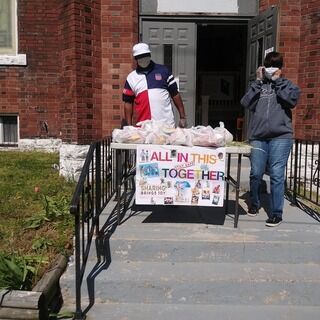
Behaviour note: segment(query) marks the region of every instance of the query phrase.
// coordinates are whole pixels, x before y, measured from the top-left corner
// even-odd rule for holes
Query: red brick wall
[[[60,80],[61,98],[60,112],[62,137],[64,141],[82,144],[87,144],[93,141],[101,138],[101,126],[102,122],[101,111],[101,8],[100,1],[83,0],[81,1],[60,1],[60,14],[59,18],[60,22],[59,34],[61,46],[61,76]]]
[[[0,66],[0,113],[18,113],[20,120],[20,138],[47,137],[55,137],[62,138],[65,142],[88,143],[101,137],[101,12],[100,1],[83,0],[79,1],[50,0],[19,0],[18,5],[19,53],[27,54],[28,66]],[[48,127],[48,133],[43,127],[44,122]]]
[[[27,54],[28,67],[14,66],[0,66],[0,84],[1,88],[0,99],[0,112],[3,113],[11,112],[18,113],[20,117],[20,138],[40,136],[59,136],[59,106],[57,97],[59,90],[58,76],[60,71],[59,64],[59,55],[57,49],[58,37],[56,1],[51,1],[23,0],[18,2],[19,26],[19,53],[23,53]],[[49,131],[48,133],[43,129],[42,122],[47,122]]]
[[[78,132],[77,123],[77,109],[76,94],[77,90],[76,87],[77,83],[76,72],[76,51],[74,46],[75,40],[75,30],[76,28],[74,16],[76,9],[72,1],[64,3],[60,0],[58,12],[61,14],[56,18],[60,21],[59,28],[59,37],[58,48],[60,56],[59,62],[60,66],[60,72],[58,80],[59,82],[59,100],[60,105],[59,112],[59,117],[62,121],[59,125],[61,133],[61,138],[65,141],[70,143],[77,141]]]
[[[279,9],[279,33],[278,51],[284,54],[284,76],[298,84],[302,91],[299,102],[294,112],[294,116],[295,138],[311,140],[320,140],[320,102],[319,104],[320,79],[319,75],[320,71],[320,45],[319,41],[320,35],[320,2],[317,0],[264,0],[260,2],[260,12],[275,4]]]
[[[102,127],[102,132],[104,136],[110,134],[113,128],[119,127],[123,114],[122,90],[127,74],[131,71],[133,66],[132,51],[132,45],[137,42],[138,36],[138,0],[102,0],[102,83],[102,116],[103,120]]]
[[[320,1],[316,0],[310,0],[306,1],[301,1],[301,36],[299,73],[299,84],[302,90],[302,94],[297,112],[296,123],[296,135],[298,138],[302,138],[310,140],[320,140]]]
[[[85,144],[110,134],[112,129],[119,126],[123,113],[123,104],[121,100],[122,88],[126,77],[133,67],[131,52],[132,45],[138,41],[138,0],[49,0],[18,0],[19,39],[19,52],[27,55],[28,66],[0,66],[0,113],[18,113],[20,118],[20,138],[43,137],[61,137],[64,142]],[[320,49],[319,44],[320,2],[316,0],[260,0],[260,12],[273,5],[279,6],[279,51],[283,53],[285,58],[284,75],[293,81],[298,83],[302,90],[302,95],[294,114],[295,132],[297,138],[320,139],[319,71]],[[44,129],[43,123],[48,124],[48,132]]]

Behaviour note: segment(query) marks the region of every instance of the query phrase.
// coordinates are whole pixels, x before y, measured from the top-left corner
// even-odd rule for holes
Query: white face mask
[[[140,67],[144,68],[148,67],[149,63],[150,65],[151,57],[149,56],[148,56],[141,58],[137,59],[137,63]]]
[[[268,67],[270,68],[265,68],[264,70],[264,74],[266,78],[273,80],[274,79],[272,79],[275,72],[279,70],[279,68],[273,67]]]

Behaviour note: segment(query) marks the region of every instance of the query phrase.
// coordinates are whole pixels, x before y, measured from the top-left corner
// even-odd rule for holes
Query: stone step
[[[221,242],[226,243],[280,243],[288,243],[317,244],[320,234],[320,225],[316,228],[303,230],[290,227],[284,223],[276,228],[272,229],[265,226],[259,222],[259,226],[253,226],[244,230],[240,227],[237,229],[226,227],[199,225],[195,224],[191,225],[185,224],[186,225],[168,223],[159,225],[155,224],[129,224],[127,228],[118,227],[115,233],[111,236],[110,241],[120,240],[127,241],[140,240],[151,241],[149,240],[162,241],[176,241],[217,243]]]
[[[106,272],[102,267],[104,263],[96,264],[88,264],[88,269],[102,269],[98,273],[98,280],[102,282],[117,281],[146,281],[161,280],[165,282],[170,281],[176,281],[180,282],[187,281],[197,281],[201,282],[210,281],[252,281],[261,282],[280,281],[307,282],[311,281],[320,282],[320,264],[308,263],[310,264],[270,263],[222,263],[174,262],[163,262],[131,261],[113,261]],[[66,280],[73,278],[73,274],[65,277]]]
[[[320,264],[250,263],[202,263],[194,262],[188,263],[184,262],[174,263],[169,262],[123,261],[113,261],[110,265],[101,263],[96,265],[88,264],[88,270],[93,270],[89,276],[89,284],[95,286],[94,295],[99,303],[106,302],[129,303],[163,303],[212,304],[216,305],[223,304],[240,304],[261,305],[265,304],[286,305],[297,305],[318,306],[320,291]],[[74,275],[66,273],[63,277],[64,299],[69,302],[74,302]],[[82,295],[83,301],[87,300],[88,293],[83,287]]]
[[[110,241],[111,261],[117,261],[121,260],[138,262],[142,261],[155,262],[180,262],[219,263],[223,262],[236,263],[290,263],[295,264],[304,263],[308,263],[320,264],[320,244],[279,241],[280,242],[233,242],[187,241],[153,240],[149,239],[143,240],[135,240],[119,239]],[[100,256],[110,258],[109,250],[106,245],[105,241],[100,251]],[[96,261],[96,255],[92,254],[89,260]]]
[[[319,250],[320,244],[318,240],[320,236],[319,223],[303,213],[287,214],[287,221],[276,228],[269,228],[264,225],[262,216],[253,218],[245,216],[242,221],[245,228],[240,226],[236,229],[231,226],[210,225],[201,223],[183,223],[173,222],[157,223],[145,222],[151,216],[144,212],[129,218],[116,229],[110,236],[107,231],[103,232],[101,237],[96,240],[100,255],[107,256],[110,250],[112,260],[125,259],[136,261],[140,260],[153,261],[175,261],[244,262],[267,262],[273,261],[277,263],[303,263],[319,263],[320,259]],[[89,259],[97,260],[97,250],[93,244]],[[109,230],[105,224],[105,230]]]
[[[86,319],[142,320],[147,319],[185,320],[192,319],[258,319],[315,319],[319,317],[320,276],[319,223],[295,207],[291,208],[286,202],[285,222],[276,228],[268,228],[263,225],[267,215],[263,209],[255,219],[241,214],[238,229],[233,228],[233,215],[224,216],[223,208],[210,209],[175,207],[134,208],[128,211],[121,225],[117,226],[113,234],[109,235],[111,206],[102,216],[100,225],[105,235],[97,239],[101,259],[98,264],[96,249],[93,242],[83,283],[81,304],[83,311],[89,303],[87,284],[89,284],[90,297],[95,300]],[[60,284],[63,292],[64,306],[70,305],[74,311],[75,295],[74,265],[72,263],[62,277]],[[246,209],[246,204],[241,200],[241,207]]]
[[[110,303],[105,304],[97,303],[90,310],[87,316],[86,320],[151,320],[201,320],[218,319],[227,320],[231,319],[244,320],[268,320],[273,319],[302,320],[313,320],[319,318],[320,311],[320,307],[315,306],[269,305],[230,305],[186,304],[159,304],[137,303]],[[69,310],[75,310],[70,305]],[[64,307],[68,310],[68,305]]]
[[[268,217],[267,213],[268,209],[267,206],[260,209],[260,213],[255,217],[250,217],[246,215],[247,205],[244,199],[240,199],[239,204],[239,210],[240,214],[238,228],[235,229],[233,225],[234,215],[233,216],[234,200],[230,201],[228,213],[226,216],[224,208],[197,207],[173,206],[139,206],[133,205],[126,213],[121,225],[116,227],[116,236],[132,231],[129,228],[141,227],[140,233],[143,235],[142,228],[147,228],[157,230],[165,233],[167,228],[170,231],[176,231],[176,233],[171,233],[171,237],[181,235],[192,236],[195,231],[199,230],[214,229],[214,233],[225,233],[229,236],[247,233],[270,232],[278,233],[283,231],[287,231],[291,233],[306,234],[307,237],[310,234],[320,234],[319,223],[311,217],[296,207],[292,206],[285,200],[285,211],[283,215],[283,223],[278,227],[274,229],[265,226],[265,221]],[[111,208],[101,216],[101,221],[100,225],[103,230],[107,230],[110,226],[105,220],[112,211]],[[265,198],[269,198],[266,194]],[[114,220],[116,216],[114,212]]]

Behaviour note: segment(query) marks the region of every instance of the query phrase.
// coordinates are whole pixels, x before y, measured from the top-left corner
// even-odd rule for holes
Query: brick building
[[[86,145],[111,133],[112,129],[119,126],[122,118],[122,89],[126,76],[133,66],[131,51],[132,45],[140,40],[149,42],[154,60],[170,66],[177,77],[186,107],[189,124],[209,124],[214,126],[222,119],[230,131],[236,135],[237,120],[245,115],[238,102],[257,65],[261,62],[266,51],[275,49],[283,53],[285,58],[284,75],[299,84],[303,94],[294,115],[296,138],[320,139],[320,66],[320,2],[316,0],[232,0],[228,2],[199,0],[195,3],[175,0],[49,0],[0,0],[0,144],[20,145],[25,139],[59,140],[66,144]]]

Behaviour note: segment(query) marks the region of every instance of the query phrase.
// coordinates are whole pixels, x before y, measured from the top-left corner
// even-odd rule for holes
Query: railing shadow
[[[127,193],[120,205],[121,212],[120,225],[124,223],[134,216],[147,212],[147,216],[141,223],[194,223],[214,225],[223,225],[226,217],[224,207],[212,207],[168,206],[136,205],[133,199],[135,191],[130,189]],[[88,306],[83,311],[84,317],[95,303],[95,284],[96,278],[101,272],[105,271],[110,267],[112,260],[110,245],[110,240],[119,225],[118,223],[119,215],[119,206],[115,205],[103,226],[101,228],[95,240],[96,250],[96,263],[86,278],[89,302]],[[234,205],[235,200],[230,200],[230,206]],[[240,207],[240,214],[245,214],[244,210]],[[124,204],[124,200],[132,205]]]
[[[89,303],[87,307],[83,311],[83,315],[86,315],[94,304],[95,302],[95,279],[102,271],[106,271],[109,267],[112,260],[111,256],[110,243],[110,239],[113,234],[118,226],[119,212],[119,208],[116,204],[106,221],[99,231],[99,232],[95,240],[97,261],[96,263],[86,278],[87,284]],[[122,220],[125,214],[128,207],[123,200],[120,204],[121,216]],[[134,195],[134,191],[129,189],[125,199],[130,203]]]
[[[320,213],[315,210],[310,206],[309,206],[303,202],[303,201],[296,197],[294,197],[292,193],[288,190],[287,190],[285,194],[285,198],[290,202],[292,206],[296,206],[300,209],[306,213],[312,218],[317,221],[320,222]]]
[[[289,201],[291,206],[295,206],[302,210],[303,212],[307,213],[310,217],[319,222],[320,222],[320,213],[313,209],[302,201],[292,195],[292,193],[288,190],[286,190],[285,194],[285,198]],[[265,192],[261,193],[260,197],[261,203],[261,207],[266,213],[270,212],[270,194],[265,191]],[[249,192],[245,192],[247,193],[242,194],[240,198],[244,200],[244,201],[247,205],[249,208],[250,203],[249,196]]]

